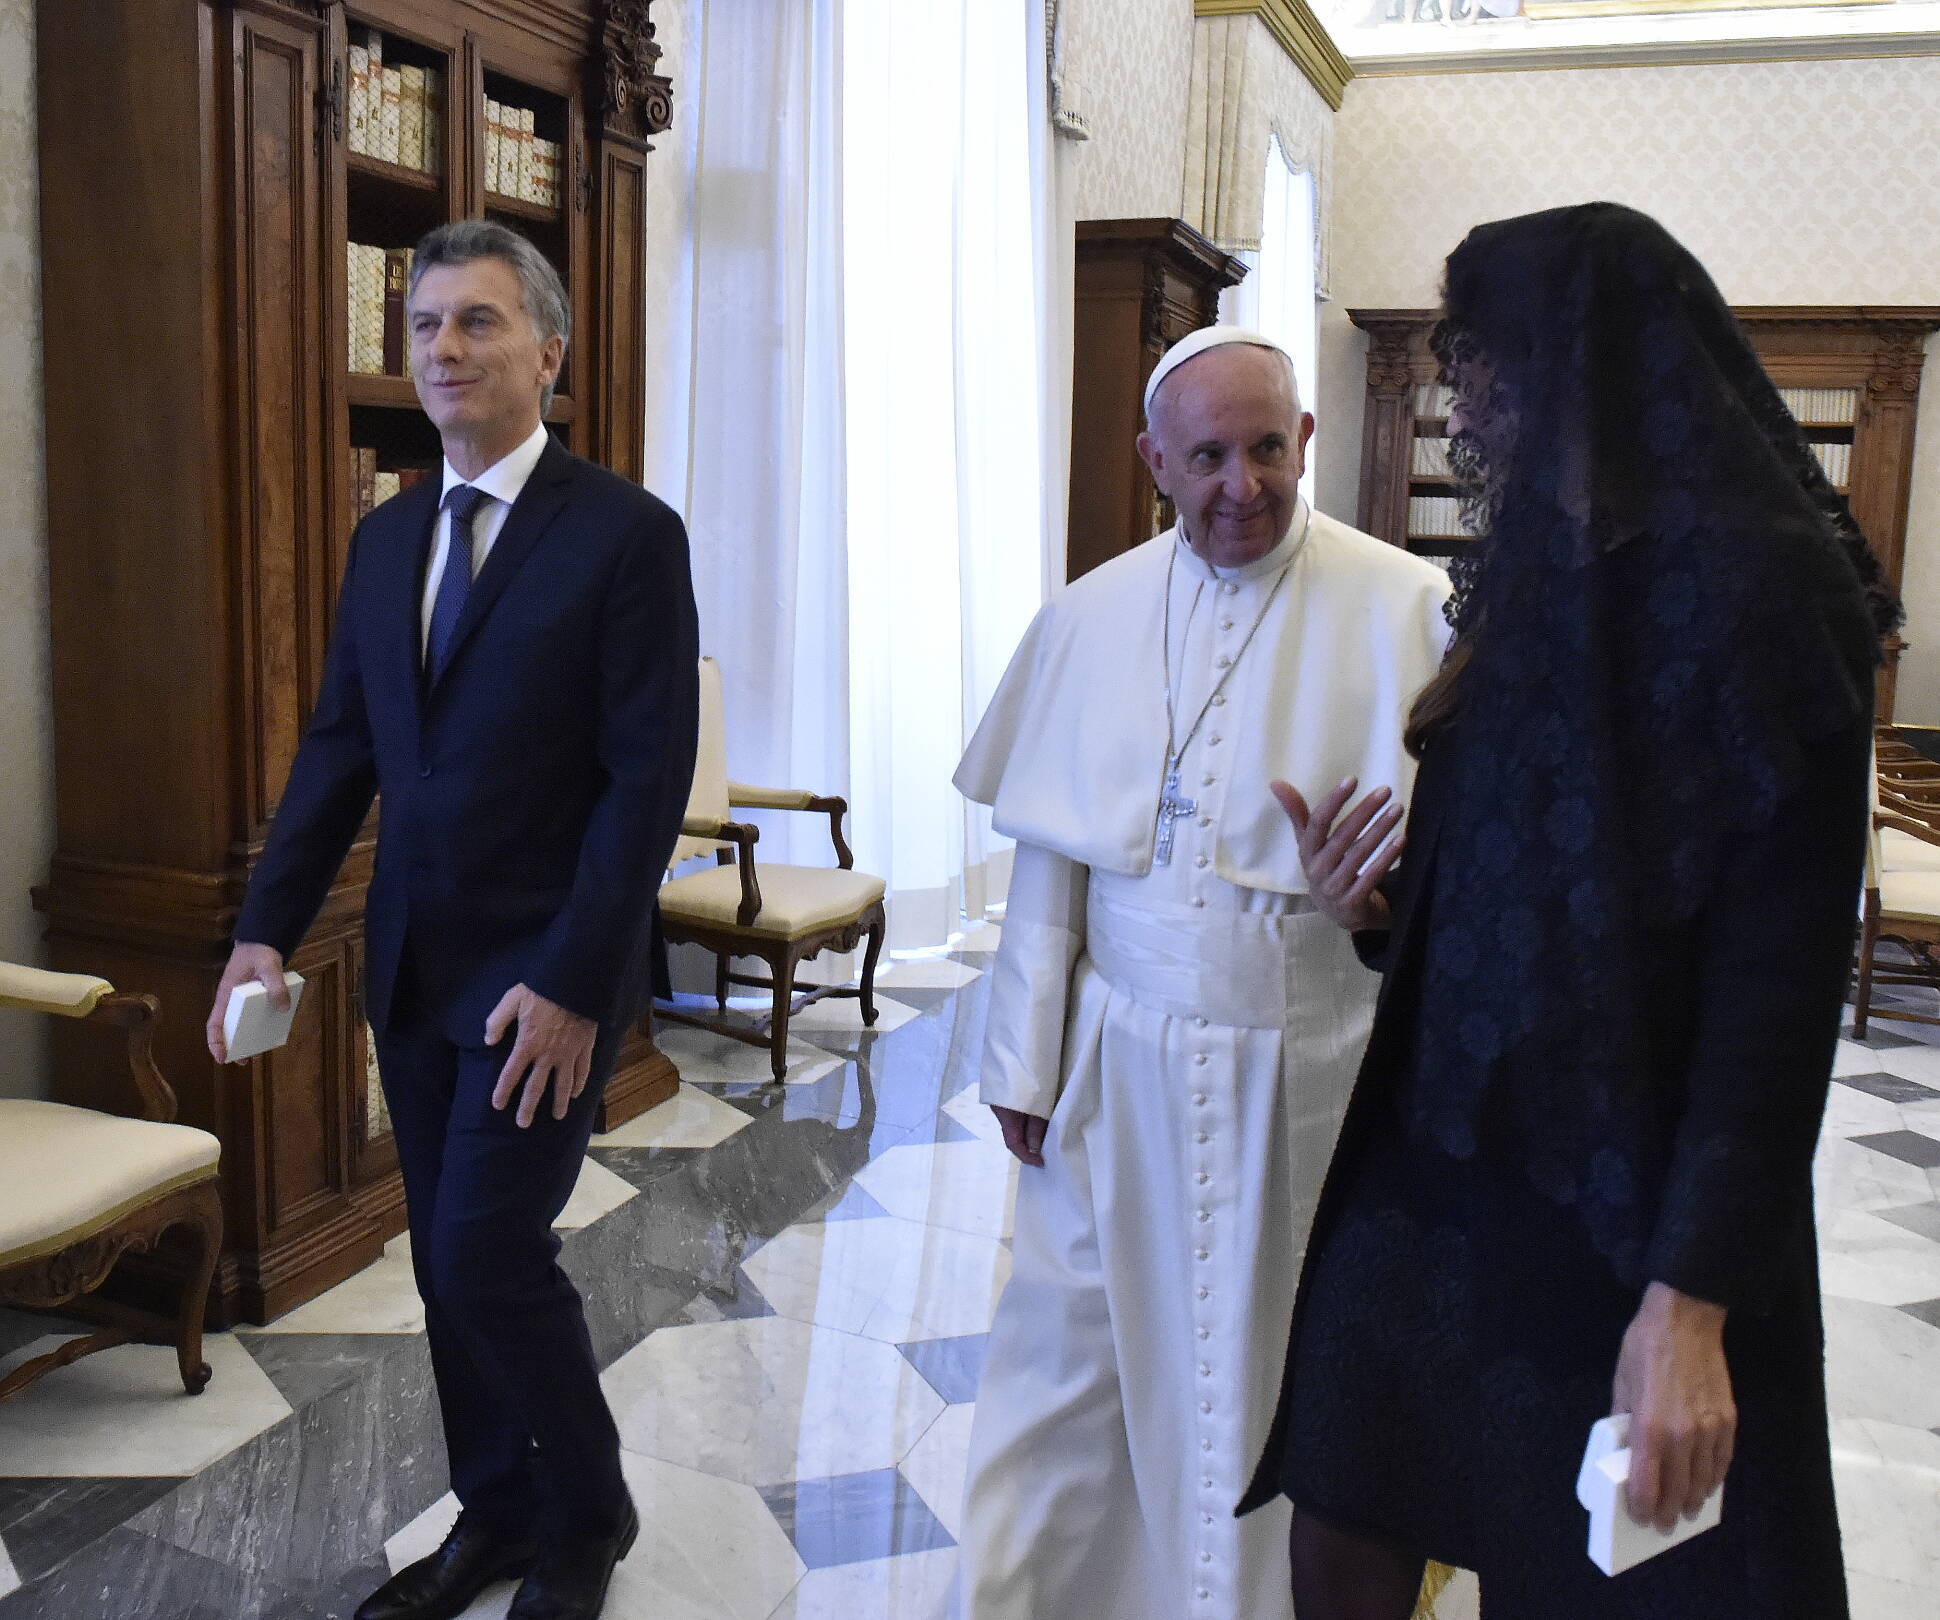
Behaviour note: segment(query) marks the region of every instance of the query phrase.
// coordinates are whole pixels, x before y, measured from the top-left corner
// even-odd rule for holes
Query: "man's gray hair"
[[[414,256],[410,289],[413,294],[425,271],[436,266],[457,266],[487,258],[503,261],[515,272],[521,285],[523,307],[533,323],[541,345],[556,335],[569,346],[571,335],[571,314],[566,288],[557,270],[529,239],[502,224],[482,220],[462,220],[435,228],[418,243]],[[551,407],[556,385],[547,385],[541,404],[542,413]]]

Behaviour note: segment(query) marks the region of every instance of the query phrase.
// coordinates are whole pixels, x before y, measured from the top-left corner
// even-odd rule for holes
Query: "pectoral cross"
[[[1181,774],[1177,759],[1169,760],[1164,782],[1164,792],[1159,804],[1154,860],[1155,866],[1168,866],[1172,859],[1175,825],[1180,821],[1197,814],[1199,808],[1196,801],[1181,797]]]

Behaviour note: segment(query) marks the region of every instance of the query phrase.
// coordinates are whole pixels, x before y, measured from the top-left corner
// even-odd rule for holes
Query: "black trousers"
[[[404,1179],[417,1285],[425,1304],[430,1347],[455,1493],[468,1514],[508,1532],[604,1536],[617,1532],[626,1510],[617,1431],[604,1397],[580,1296],[556,1260],[561,1244],[550,1226],[570,1197],[583,1162],[597,1104],[619,1044],[619,1029],[601,1029],[588,1085],[561,1120],[553,1118],[550,1093],[529,1128],[517,1126],[516,1105],[495,1111],[490,1099],[516,1034],[511,1029],[494,1048],[453,1045],[407,969],[376,1049]]]

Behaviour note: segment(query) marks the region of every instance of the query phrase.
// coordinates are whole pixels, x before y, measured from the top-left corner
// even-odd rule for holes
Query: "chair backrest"
[[[689,819],[718,822],[732,819],[725,754],[725,728],[723,692],[719,664],[711,657],[703,656],[699,663],[699,724],[695,771],[686,812]],[[670,866],[729,846],[722,841],[683,835],[677,842]]]

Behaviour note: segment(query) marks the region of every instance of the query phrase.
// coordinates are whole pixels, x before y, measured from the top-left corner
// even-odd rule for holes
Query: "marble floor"
[[[611,1620],[939,1620],[954,1567],[965,1451],[987,1324],[1007,1274],[1013,1170],[972,1092],[993,929],[949,957],[896,964],[883,979],[885,1019],[864,1033],[852,1002],[823,1003],[797,1022],[786,1084],[766,1086],[766,1055],[690,1030],[666,1036],[687,1081],[675,1102],[594,1143],[563,1226],[563,1261],[582,1283],[645,1532],[615,1581]],[[193,1402],[180,1395],[169,1351],[126,1346],[55,1374],[0,1409],[0,1620],[329,1620],[347,1616],[388,1571],[434,1545],[453,1515],[408,1253],[400,1242],[361,1275],[268,1327],[214,1337],[212,1388]],[[1843,1041],[1818,1163],[1834,1434],[1856,1620],[1927,1620],[1940,1611],[1940,1030],[1883,1023],[1865,1044]],[[0,1370],[33,1350],[48,1322],[0,1311]],[[469,1612],[497,1620],[511,1593],[501,1586]]]

